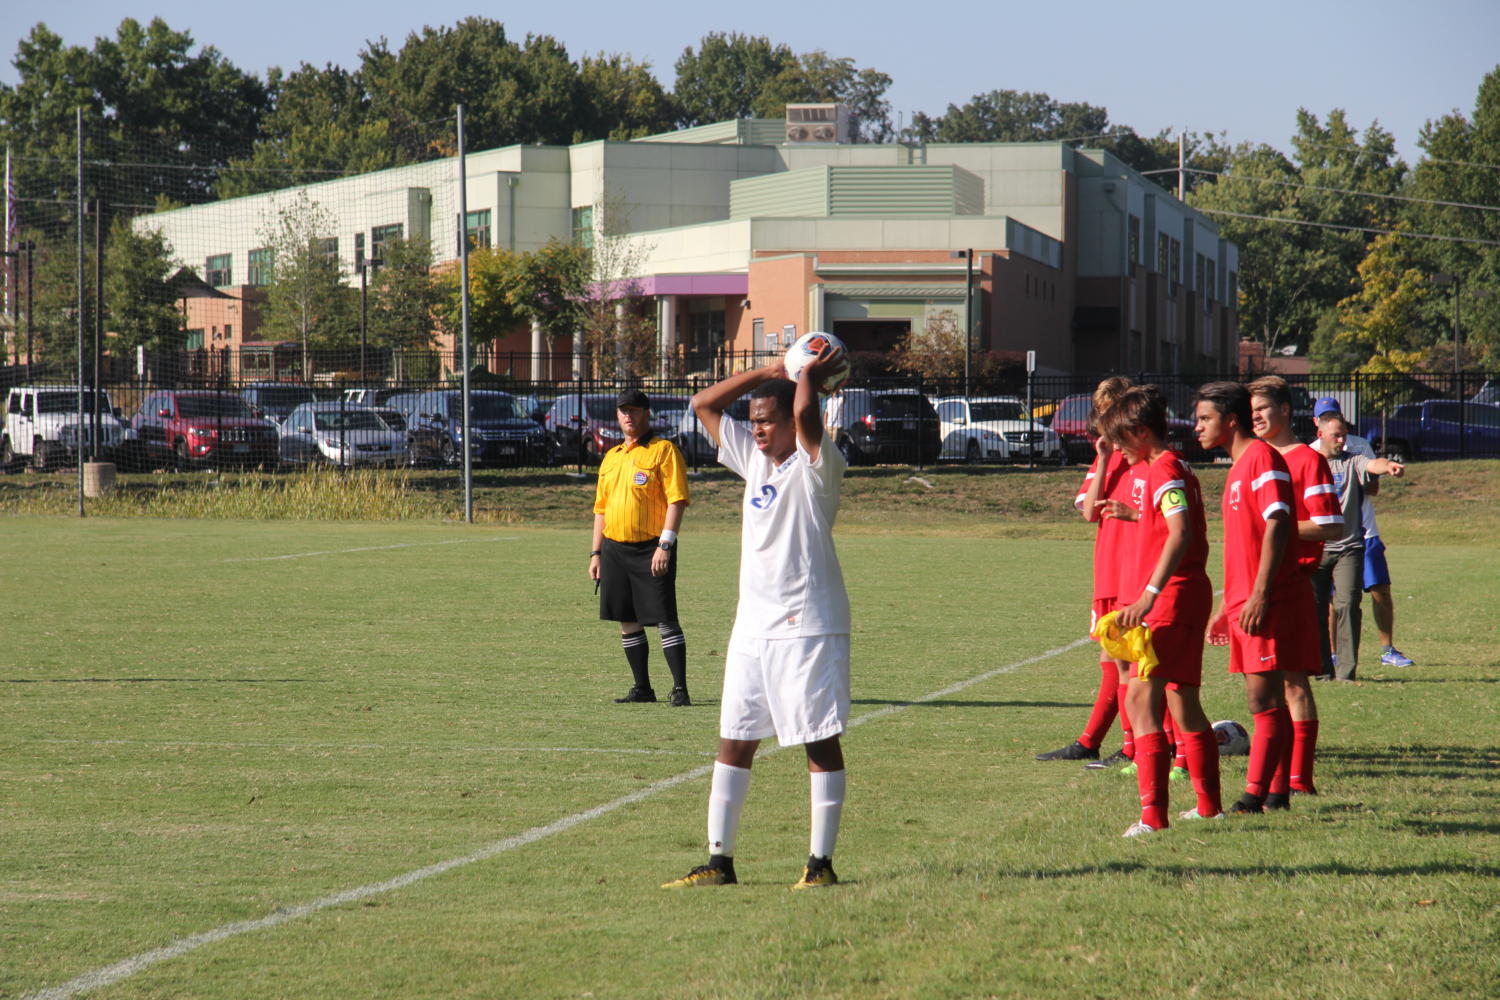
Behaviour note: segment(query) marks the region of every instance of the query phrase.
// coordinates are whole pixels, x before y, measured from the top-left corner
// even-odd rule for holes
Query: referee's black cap
[[[618,394],[616,402],[617,409],[622,409],[626,407],[638,407],[650,411],[649,399],[643,391],[638,388],[630,388],[622,391]]]

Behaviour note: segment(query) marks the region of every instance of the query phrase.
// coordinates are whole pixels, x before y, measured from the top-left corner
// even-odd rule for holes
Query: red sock
[[[1306,792],[1315,791],[1313,780],[1315,753],[1319,729],[1319,720],[1315,720],[1293,722],[1292,758],[1289,776],[1289,785],[1291,789]]]
[[[1120,710],[1119,715],[1123,734],[1122,753],[1129,759],[1134,760],[1136,752],[1133,730],[1127,712]],[[1126,683],[1120,683],[1116,675],[1118,704],[1123,706],[1125,702]]]
[[[1263,799],[1270,788],[1275,769],[1280,761],[1284,747],[1290,740],[1290,716],[1288,710],[1284,706],[1254,714],[1249,766],[1247,770],[1246,793]]]
[[[1171,767],[1186,767],[1186,748],[1177,729],[1176,724],[1169,712],[1164,718],[1163,725],[1163,732],[1167,741],[1167,749],[1171,756]]]
[[[1282,737],[1279,755],[1268,788],[1269,793],[1284,796],[1289,795],[1294,745],[1294,724],[1291,719],[1289,708],[1280,710],[1283,715],[1280,722]]]
[[[1185,747],[1188,768],[1197,797],[1197,807],[1200,817],[1209,818],[1222,812],[1218,741],[1212,728],[1199,732],[1181,734],[1180,746]]]
[[[1100,664],[1101,672],[1101,683],[1088,722],[1077,742],[1090,749],[1099,749],[1118,712],[1118,670],[1113,660],[1106,660]]]
[[[1142,808],[1141,821],[1157,830],[1165,829],[1168,825],[1167,815],[1168,799],[1168,773],[1171,765],[1164,734],[1157,732],[1137,736],[1135,744],[1138,786]]]

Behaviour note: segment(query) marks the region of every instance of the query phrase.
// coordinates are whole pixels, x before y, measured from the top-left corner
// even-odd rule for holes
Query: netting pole
[[[104,263],[103,200],[96,198],[94,202],[94,242],[95,256],[94,279],[94,310],[91,389],[92,399],[90,418],[90,460],[99,462],[99,441],[102,429],[102,421],[99,402],[102,390],[102,342],[104,327],[104,308],[105,300],[104,277]],[[82,461],[82,445],[80,440],[80,464]]]
[[[76,366],[78,448],[77,483],[78,517],[86,516],[84,497],[83,443],[81,438],[85,425],[84,382],[85,337],[87,321],[85,275],[85,247],[84,224],[85,212],[83,158],[83,109],[80,105],[76,110],[76,204],[75,208],[76,254],[77,361]]]
[[[463,420],[463,470],[465,522],[473,523],[472,443],[471,412],[469,254],[467,230],[466,167],[466,151],[464,127],[464,104],[459,104],[456,109],[458,170],[458,222],[461,287],[461,337]]]

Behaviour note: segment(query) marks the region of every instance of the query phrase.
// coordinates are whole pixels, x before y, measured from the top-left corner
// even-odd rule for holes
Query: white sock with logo
[[[741,768],[715,761],[711,783],[708,811],[708,836],[710,853],[732,857],[735,849],[735,844],[741,813],[747,794],[751,776],[751,769]]]
[[[831,859],[839,829],[846,788],[846,770],[832,771],[810,771],[811,824],[810,855]]]

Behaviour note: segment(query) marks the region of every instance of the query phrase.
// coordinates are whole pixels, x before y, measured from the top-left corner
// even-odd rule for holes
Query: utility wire
[[[1183,168],[1183,172],[1203,175],[1266,184],[1367,197],[1385,199],[1420,204],[1472,209],[1491,212],[1500,211],[1500,206],[1474,204],[1361,191],[1241,175],[1228,172],[1209,171],[1191,168]],[[1177,168],[1170,168],[1170,172],[1175,172]]]
[[[1196,207],[1196,211],[1235,218],[1329,229],[1385,235],[1393,234],[1398,236],[1492,246],[1500,246],[1500,241],[1435,234],[1415,233],[1409,231],[1345,225],[1307,220],[1274,217],[1241,213],[1209,208]]]

